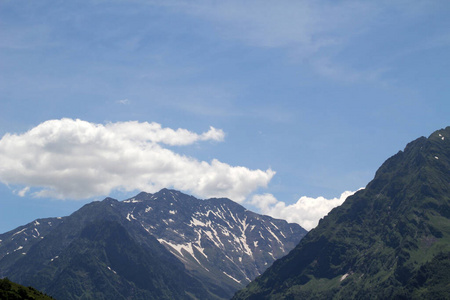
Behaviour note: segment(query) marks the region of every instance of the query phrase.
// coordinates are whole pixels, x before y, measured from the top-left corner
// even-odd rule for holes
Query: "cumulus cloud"
[[[276,172],[269,170],[253,170],[240,166],[231,166],[215,159],[210,162],[200,161],[194,158],[185,156],[163,147],[164,144],[174,146],[188,145],[200,141],[221,141],[225,138],[223,131],[212,127],[205,133],[199,134],[183,129],[164,128],[158,123],[123,122],[104,124],[96,124],[81,120],[63,119],[47,121],[22,134],[5,134],[0,141],[0,180],[6,184],[29,186],[18,193],[25,195],[31,187],[34,196],[43,197],[80,199],[109,194],[114,188],[128,191],[139,190],[154,192],[164,187],[171,187],[192,193],[201,197],[228,197],[236,201],[243,201],[245,197],[259,187],[265,187]]]
[[[120,138],[135,141],[141,141],[155,143],[159,143],[174,146],[188,145],[198,141],[204,141],[211,140],[220,142],[224,140],[224,132],[221,130],[210,126],[210,130],[199,135],[188,130],[180,128],[176,130],[169,128],[163,128],[159,123],[140,123],[136,121],[132,121],[128,122],[108,123],[105,127],[107,131],[112,132]]]
[[[341,205],[345,200],[348,197],[354,194],[356,192],[346,191],[341,194],[339,198],[327,199],[323,197],[311,198],[313,197],[302,196],[295,204],[287,205],[285,202],[279,201],[271,194],[266,194],[254,195],[250,203],[254,205],[260,209],[261,213],[269,215],[273,217],[287,220],[289,222],[298,223],[305,229],[310,230],[318,225],[319,220],[325,216],[334,208]]]

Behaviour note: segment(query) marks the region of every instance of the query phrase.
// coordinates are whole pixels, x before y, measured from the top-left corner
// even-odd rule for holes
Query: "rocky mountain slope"
[[[141,193],[132,198],[121,202],[110,198],[86,205],[69,217],[40,219],[4,234],[0,235],[0,276],[6,276],[22,284],[37,287],[58,299],[75,299],[81,297],[88,299],[126,298],[141,299],[182,299],[186,298],[217,299],[230,298],[234,292],[263,272],[274,260],[288,253],[307,232],[299,226],[251,212],[229,199],[216,199],[200,200],[177,191],[164,189],[155,194]]]
[[[450,127],[433,133],[429,138],[422,137],[408,144],[405,149],[387,160],[377,172],[374,179],[362,190],[347,199],[343,205],[332,210],[288,255],[277,261],[262,275],[244,289],[236,294],[234,299],[450,299],[450,202]]]

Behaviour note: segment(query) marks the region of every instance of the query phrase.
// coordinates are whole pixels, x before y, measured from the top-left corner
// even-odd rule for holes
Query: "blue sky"
[[[67,215],[86,203],[111,195],[121,200],[132,196],[142,189],[153,192],[165,185],[200,197],[227,196],[253,210],[294,221],[310,229],[321,215],[342,202],[344,191],[355,191],[369,182],[382,162],[403,148],[410,141],[449,125],[450,54],[450,3],[446,1],[20,1],[0,1],[0,182],[0,233],[41,217]]]

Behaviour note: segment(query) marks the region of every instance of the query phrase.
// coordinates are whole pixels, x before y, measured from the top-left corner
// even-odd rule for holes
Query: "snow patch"
[[[229,235],[230,237],[230,231],[229,233],[228,229],[224,228],[222,228],[222,234],[228,237]]]
[[[239,223],[238,222],[233,214],[228,207],[228,210],[230,214],[230,215],[234,221],[235,223]]]
[[[272,222],[269,223],[271,224],[278,230],[280,229]]]
[[[27,229],[28,228],[25,228],[13,234],[12,236],[14,236],[21,233]]]
[[[141,225],[151,236],[153,234],[150,230],[143,225],[141,221]],[[151,229],[155,229],[153,226],[149,225],[148,225]]]
[[[223,275],[224,273],[225,275],[233,280],[238,283],[240,283],[242,282],[238,280],[232,276],[223,271]]]
[[[283,245],[283,244],[279,238],[271,231],[269,227],[266,227],[270,234],[277,240],[279,244]],[[283,251],[284,253],[284,248]]]
[[[206,215],[209,219],[209,214],[211,213],[215,215],[217,217],[219,217],[214,211],[210,210],[209,209],[206,213]]]
[[[168,246],[177,252],[180,256],[184,258],[185,256],[183,250],[188,253],[189,253],[191,257],[195,259],[198,264],[203,267],[199,260],[196,257],[194,251],[194,247],[203,255],[204,255],[206,259],[207,257],[204,252],[204,249],[197,245],[193,245],[193,243],[179,244],[174,244],[170,242],[163,239],[156,239],[162,244]],[[208,272],[209,270],[204,267]],[[171,251],[174,255],[173,251]]]
[[[206,224],[201,221],[197,219],[192,217],[192,219],[189,225],[189,226],[193,227],[191,226],[199,226],[206,227]]]
[[[143,201],[141,200],[137,200],[134,198],[131,199],[122,201],[125,203],[139,203]]]
[[[129,221],[131,221],[131,219],[137,220],[133,215],[132,213],[128,213],[126,219]]]
[[[206,231],[205,233],[208,237],[210,241],[211,240],[215,245],[217,247],[220,249],[223,249],[224,247],[224,245],[220,242],[222,241],[217,242],[213,235],[210,231]]]

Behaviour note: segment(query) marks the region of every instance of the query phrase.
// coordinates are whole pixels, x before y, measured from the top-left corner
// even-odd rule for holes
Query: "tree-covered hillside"
[[[331,211],[299,244],[289,255],[277,261],[262,275],[244,289],[236,294],[235,299],[450,299],[450,203],[450,127],[432,134],[428,139],[423,137],[408,144],[406,148],[386,161],[377,172],[374,179],[365,188],[346,200],[343,205]]]
[[[28,299],[39,300],[49,300],[53,299],[53,298],[42,293],[31,287],[25,287],[10,281],[7,277],[3,279],[0,279],[0,300],[20,300],[24,299],[24,300]]]

